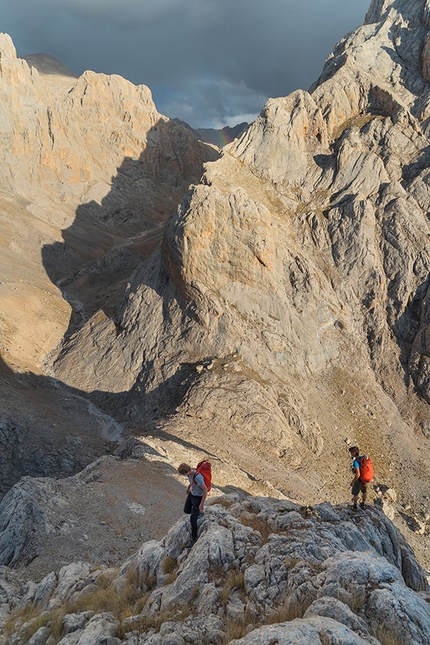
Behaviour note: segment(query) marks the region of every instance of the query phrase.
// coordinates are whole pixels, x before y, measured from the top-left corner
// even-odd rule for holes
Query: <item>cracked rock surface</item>
[[[61,645],[108,642],[113,644],[158,645],[236,642],[245,645],[329,643],[333,645],[425,645],[430,643],[430,589],[425,575],[408,544],[391,522],[376,506],[355,512],[345,506],[333,506],[327,503],[305,508],[290,501],[231,494],[216,498],[208,505],[198,539],[190,551],[184,547],[190,531],[188,517],[180,518],[162,539],[146,542],[117,569],[95,569],[83,561],[63,567],[58,574],[48,574],[41,582],[28,584],[20,589],[7,584],[7,569],[2,570],[2,593],[12,615],[3,624],[2,642],[9,644],[28,640],[30,633],[33,643],[53,643],[54,630]],[[23,622],[18,610],[25,607],[31,618]]]

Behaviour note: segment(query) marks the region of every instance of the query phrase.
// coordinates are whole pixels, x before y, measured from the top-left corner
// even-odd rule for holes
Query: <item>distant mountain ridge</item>
[[[232,127],[226,126],[220,129],[208,128],[194,128],[194,131],[201,140],[205,142],[214,144],[220,148],[230,143],[240,136],[249,126],[248,122],[243,122]]]
[[[63,76],[77,79],[79,76],[68,68],[54,57],[48,54],[42,53],[33,54],[21,57],[21,59],[26,61],[28,65],[36,68],[41,74]]]

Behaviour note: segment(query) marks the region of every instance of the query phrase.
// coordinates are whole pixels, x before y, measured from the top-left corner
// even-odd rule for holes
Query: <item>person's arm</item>
[[[188,476],[189,483],[186,489],[186,495],[188,495],[191,491],[191,486],[192,480],[190,479],[192,475],[192,478],[194,478],[194,471],[192,470],[190,470],[187,476]]]
[[[203,512],[204,508],[204,504],[208,493],[208,490],[205,484],[200,484],[199,486],[203,492],[202,497],[202,499],[199,506],[199,511],[202,512]]]
[[[356,481],[360,478],[360,469],[357,467],[355,467],[355,475],[353,480],[351,481],[350,486],[352,487]]]

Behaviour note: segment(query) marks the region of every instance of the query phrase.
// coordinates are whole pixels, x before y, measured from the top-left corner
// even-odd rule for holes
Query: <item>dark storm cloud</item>
[[[37,4],[24,0],[2,0],[1,29],[12,36],[19,55],[41,52],[51,54],[78,74],[89,68],[99,72],[120,74],[134,83],[144,83],[152,89],[158,109],[163,113],[183,119],[196,127],[218,126],[254,118],[268,97],[283,96],[300,87],[306,90],[318,76],[325,60],[335,44],[349,31],[362,24],[370,0],[38,0]]]

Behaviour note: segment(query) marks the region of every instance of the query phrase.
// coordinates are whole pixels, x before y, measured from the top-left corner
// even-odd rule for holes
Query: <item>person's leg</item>
[[[365,484],[362,484],[361,491],[362,495],[361,508],[364,509],[367,495],[367,488]]]
[[[198,530],[197,519],[200,513],[199,506],[201,502],[201,496],[190,495],[192,507],[190,519],[191,527],[191,536],[194,541],[197,539],[197,534]]]
[[[192,508],[191,496],[190,492],[187,496],[184,506],[183,512],[186,514],[191,514]]]
[[[353,503],[353,508],[354,510],[358,508],[357,504],[358,502],[358,498],[361,488],[361,484],[360,480],[357,480],[352,487]]]

